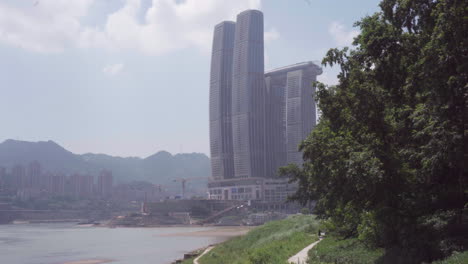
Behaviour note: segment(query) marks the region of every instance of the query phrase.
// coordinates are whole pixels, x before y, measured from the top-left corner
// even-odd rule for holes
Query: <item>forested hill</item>
[[[0,143],[0,166],[5,167],[9,169],[17,164],[26,165],[33,161],[38,161],[41,165],[44,171],[68,173],[88,173],[97,175],[101,169],[107,169],[112,170],[114,177],[117,182],[124,182],[138,180],[142,180],[157,183],[163,183],[178,178],[210,177],[210,164],[209,159],[205,154],[197,153],[192,153],[171,155],[169,152],[161,151],[146,158],[132,157],[118,157],[102,154],[94,154],[90,153],[81,155],[70,152],[53,141],[46,141],[32,142],[12,140],[10,139]]]

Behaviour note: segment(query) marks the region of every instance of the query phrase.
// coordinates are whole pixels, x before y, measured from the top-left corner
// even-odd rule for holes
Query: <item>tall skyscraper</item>
[[[265,144],[264,139],[265,107],[264,103],[265,97],[264,70],[264,37],[263,16],[262,12],[255,10],[248,10],[240,13],[237,17],[234,46],[234,50],[232,84],[232,118],[233,140],[234,166],[235,178],[265,177]]]
[[[233,150],[232,132],[231,111],[232,77],[233,52],[234,46],[235,22],[225,21],[215,26],[213,41],[212,56],[211,61],[209,114],[210,116],[210,142],[211,160],[212,176],[216,179],[228,179],[234,177]]]

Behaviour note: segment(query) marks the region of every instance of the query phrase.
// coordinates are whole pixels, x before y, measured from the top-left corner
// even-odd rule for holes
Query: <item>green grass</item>
[[[181,262],[181,264],[193,264],[193,260],[194,261],[196,257],[193,257],[186,259]],[[203,253],[205,250],[205,248],[201,248],[192,252],[195,253],[200,254]]]
[[[273,221],[252,230],[246,235],[229,240],[217,246],[211,251],[200,259],[200,263],[205,264],[266,264],[287,263],[287,259],[317,239],[316,233],[319,223],[313,216],[301,215],[296,215],[283,220]]]
[[[356,239],[340,239],[332,237],[329,237],[322,240],[319,244],[309,251],[309,264],[395,264],[406,264],[421,263],[421,261],[416,260],[402,251],[397,249],[385,251],[383,248],[373,249],[368,248]],[[433,264],[461,264],[468,263],[468,252],[461,253],[456,253],[444,260],[433,262]]]
[[[193,264],[193,262],[195,258],[194,256],[194,258],[190,258],[185,260],[183,260],[181,264]]]
[[[384,250],[381,249],[371,250],[367,248],[355,239],[340,240],[330,237],[324,239],[311,250],[309,252],[309,264],[326,264],[330,263],[337,264],[369,264],[374,263],[384,254]]]

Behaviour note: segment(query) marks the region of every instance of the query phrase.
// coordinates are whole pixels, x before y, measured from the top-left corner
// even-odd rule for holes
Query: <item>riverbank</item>
[[[198,260],[200,264],[207,264],[256,263],[282,263],[286,262],[288,258],[294,255],[305,247],[318,239],[316,233],[318,229],[318,222],[314,216],[306,215],[295,215],[287,218],[287,219],[269,222],[262,226],[256,227],[251,230],[245,235],[235,237],[217,245],[210,251]],[[194,257],[179,263],[188,264],[193,263]],[[203,252],[203,249],[197,252]]]
[[[91,260],[86,260],[74,261],[62,263],[65,264],[100,264],[109,263],[113,261],[114,260],[104,259],[89,259]]]
[[[186,264],[193,263],[193,260],[208,248],[214,246],[215,246],[232,238],[242,236],[247,234],[251,230],[255,228],[251,226],[222,226],[218,227],[214,226],[212,229],[204,230],[193,231],[173,233],[164,235],[162,236],[169,237],[215,237],[220,240],[219,243],[209,245],[190,252],[186,253],[182,259],[175,260],[173,263],[179,263]]]
[[[255,228],[251,226],[212,226],[212,229],[195,231],[183,232],[167,234],[162,236],[175,237],[179,236],[184,237],[190,236],[188,237],[200,237],[198,236],[207,237],[223,237],[230,238],[247,234],[251,230]]]

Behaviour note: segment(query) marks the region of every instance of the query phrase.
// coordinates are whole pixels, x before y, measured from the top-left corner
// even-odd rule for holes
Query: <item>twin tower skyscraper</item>
[[[284,166],[288,162],[295,162],[287,159],[288,125],[288,110],[297,112],[296,115],[301,115],[301,109],[293,109],[287,105],[288,97],[288,75],[291,70],[300,70],[305,73],[312,66],[315,71],[307,78],[313,80],[321,69],[312,63],[298,64],[265,74],[264,63],[264,34],[263,13],[257,10],[247,10],[238,14],[236,22],[225,21],[215,26],[213,41],[210,80],[210,141],[212,176],[217,180],[258,177],[263,178],[272,178],[278,166]],[[310,110],[314,118],[304,133],[308,134],[315,124],[315,105],[311,94],[307,95],[313,106]],[[300,123],[298,138],[294,144],[294,152],[298,153],[297,146],[303,138],[303,122]],[[298,91],[299,99],[298,104],[299,108],[304,105],[300,91]],[[309,91],[313,90],[309,81]]]

